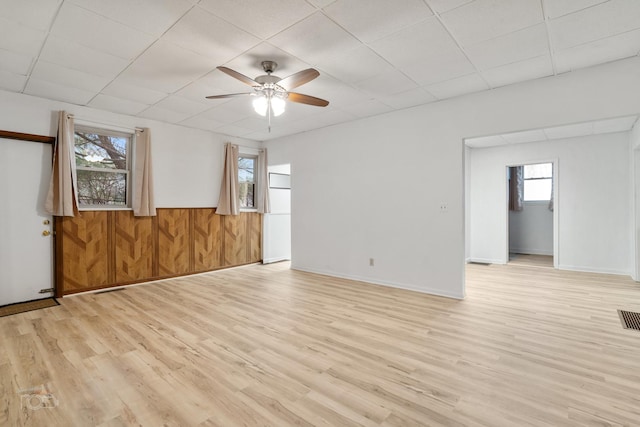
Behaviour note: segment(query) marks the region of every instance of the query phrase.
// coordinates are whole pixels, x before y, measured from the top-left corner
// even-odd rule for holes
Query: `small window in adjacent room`
[[[553,163],[544,163],[540,164],[524,165],[524,201],[550,201],[553,182]]]
[[[78,187],[79,208],[129,207],[130,172],[130,154],[133,135],[121,132],[82,126],[76,126],[74,140]]]
[[[255,171],[257,161],[257,157],[253,156],[240,155],[238,158],[238,168],[239,188],[240,208],[247,209],[255,209],[255,186],[256,182]]]

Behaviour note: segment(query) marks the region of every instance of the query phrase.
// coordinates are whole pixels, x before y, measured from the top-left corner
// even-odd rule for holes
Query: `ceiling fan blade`
[[[251,95],[252,93],[253,92],[249,92],[247,93],[235,93],[231,94],[215,95],[207,96],[204,98],[209,99],[219,99],[236,97],[248,95]]]
[[[216,68],[223,72],[250,86],[255,86],[260,84],[256,82],[256,81],[236,71],[229,68],[222,66],[220,66]]]
[[[316,70],[312,68],[309,68],[293,74],[280,80],[277,84],[283,88],[288,91],[295,88],[300,86],[318,77],[320,73]]]
[[[289,92],[287,100],[294,102],[299,103],[316,106],[324,107],[328,105],[329,101],[311,96],[293,92]]]

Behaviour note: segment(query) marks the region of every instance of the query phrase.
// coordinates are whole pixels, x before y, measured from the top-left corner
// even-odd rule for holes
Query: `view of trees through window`
[[[545,163],[541,164],[524,165],[524,201],[550,201],[553,182],[553,163]]]
[[[238,157],[238,170],[239,188],[240,208],[255,208],[255,176],[254,172],[257,158],[253,157]]]
[[[128,171],[129,165],[128,153],[130,148],[131,136],[127,134],[77,126],[75,130],[75,152],[78,186],[78,197],[80,206],[127,206]]]

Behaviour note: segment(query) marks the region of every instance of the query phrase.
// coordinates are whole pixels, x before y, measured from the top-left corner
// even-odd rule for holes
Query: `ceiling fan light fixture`
[[[272,97],[270,101],[271,103],[271,107],[273,114],[275,117],[279,116],[284,113],[286,104],[284,99],[280,97],[276,96],[277,97]]]
[[[253,105],[254,111],[263,117],[267,115],[268,105],[268,100],[265,96],[261,95],[257,95],[259,96],[256,96],[252,103]]]

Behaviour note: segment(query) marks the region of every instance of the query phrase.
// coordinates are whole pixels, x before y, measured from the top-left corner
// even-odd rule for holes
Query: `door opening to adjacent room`
[[[553,171],[554,165],[551,161],[546,163],[526,164],[507,167],[508,197],[508,263],[533,265],[544,267],[554,267],[554,194],[553,187],[554,175]]]

